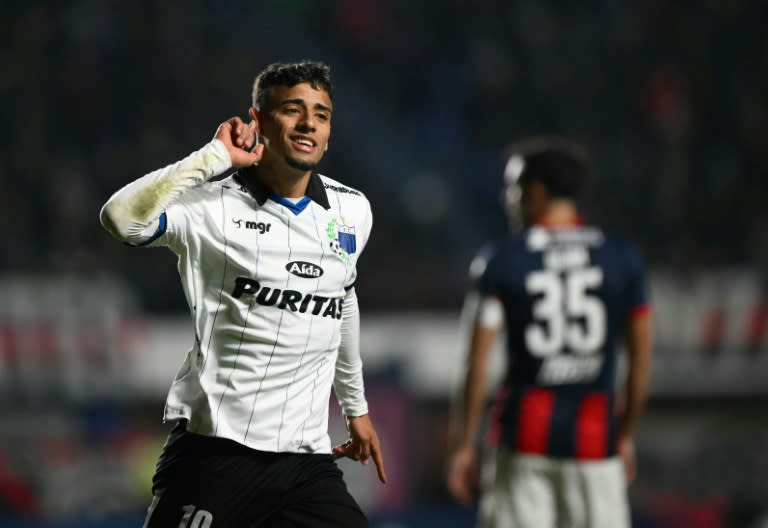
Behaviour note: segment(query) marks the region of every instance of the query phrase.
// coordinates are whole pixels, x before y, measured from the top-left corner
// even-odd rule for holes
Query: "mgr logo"
[[[262,222],[248,221],[233,218],[232,220],[238,229],[244,227],[247,229],[258,230],[260,234],[264,234],[270,230],[272,224]]]
[[[296,276],[306,278],[318,278],[323,275],[324,271],[321,267],[311,263],[302,261],[293,261],[286,264],[285,269],[290,273]]]

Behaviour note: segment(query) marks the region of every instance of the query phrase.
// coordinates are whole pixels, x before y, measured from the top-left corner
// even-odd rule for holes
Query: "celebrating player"
[[[595,227],[582,225],[576,202],[589,174],[589,160],[581,148],[561,138],[536,138],[514,146],[507,164],[505,198],[509,215],[522,220],[523,232],[511,234],[477,257],[473,265],[474,322],[455,448],[449,467],[447,486],[455,498],[466,505],[472,503],[477,471],[476,443],[485,396],[487,358],[499,328],[506,327],[508,368],[489,421],[489,441],[494,445],[481,476],[480,525],[486,528],[622,528],[631,525],[625,486],[635,474],[633,433],[646,398],[651,356],[651,332],[644,271],[640,255],[633,247]],[[623,336],[629,355],[625,390],[616,397],[617,341]]]
[[[175,423],[158,462],[145,527],[367,527],[366,518],[347,490],[334,458],[342,455],[366,463],[372,458],[383,483],[387,479],[379,439],[367,412],[359,347],[359,311],[355,291],[356,263],[369,238],[372,222],[370,204],[362,193],[313,171],[328,147],[333,109],[329,67],[318,62],[270,65],[256,77],[249,123],[235,116],[219,126],[212,141],[183,160],[143,176],[116,192],[101,210],[102,225],[119,240],[138,246],[166,246],[178,256],[178,269],[193,321],[194,343],[170,388],[163,418]],[[350,440],[332,449],[328,432],[328,401],[332,384],[348,424]]]

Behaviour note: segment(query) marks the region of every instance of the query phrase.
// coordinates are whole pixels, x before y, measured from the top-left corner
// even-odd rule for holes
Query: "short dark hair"
[[[556,137],[539,137],[529,139],[512,145],[509,150],[509,155],[518,155],[523,159],[524,165],[518,181],[521,186],[532,181],[538,181],[543,185],[551,197],[574,199],[578,198],[587,187],[591,178],[593,170],[593,163],[587,151],[580,145],[564,138]]]
[[[303,61],[296,63],[274,63],[267,66],[256,78],[253,85],[252,98],[252,104],[258,110],[262,109],[268,103],[271,87],[276,86],[282,86],[291,87],[304,82],[309,83],[315,90],[319,87],[325,90],[332,101],[332,86],[330,76],[330,67],[324,63],[312,61]]]

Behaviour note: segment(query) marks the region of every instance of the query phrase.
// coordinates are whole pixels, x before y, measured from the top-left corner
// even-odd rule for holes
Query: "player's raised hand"
[[[472,505],[474,501],[479,479],[477,463],[477,456],[474,448],[470,447],[465,447],[456,451],[449,462],[447,480],[447,487],[453,497],[460,503],[468,507]]]
[[[345,457],[361,462],[365,466],[372,457],[376,467],[379,479],[382,483],[386,483],[387,479],[380,442],[369,416],[368,414],[357,417],[348,418],[348,427],[350,435],[350,439],[346,442],[332,449],[334,458]]]
[[[217,130],[215,135],[215,139],[219,139],[224,144],[228,151],[234,167],[238,168],[250,166],[260,161],[263,153],[264,145],[260,144],[253,145],[257,142],[258,124],[255,120],[247,124],[242,121],[240,117],[232,117],[220,125]]]

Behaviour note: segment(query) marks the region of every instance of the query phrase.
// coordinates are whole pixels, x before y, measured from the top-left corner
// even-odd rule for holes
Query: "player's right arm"
[[[487,369],[490,352],[498,331],[498,326],[489,326],[477,321],[473,328],[464,382],[456,434],[455,447],[449,463],[447,485],[450,492],[458,502],[468,506],[472,504],[478,478],[478,467],[476,447],[476,440],[482,417],[487,387]]]
[[[254,142],[257,125],[254,121],[246,125],[239,117],[233,117],[219,126],[213,140],[202,148],[180,161],[147,174],[117,191],[103,206],[100,215],[101,224],[117,239],[135,245],[147,243],[160,228],[162,213],[179,198],[184,191],[226,171],[232,167],[244,167],[258,162],[263,151],[263,145],[257,145],[253,152],[248,151]]]
[[[494,288],[488,285],[487,265],[492,255],[492,248],[485,248],[473,261],[470,267],[470,278],[476,285],[466,296],[462,312],[462,319],[470,322],[471,332],[463,381],[463,388],[455,407],[452,428],[452,455],[448,464],[447,487],[457,501],[469,507],[473,501],[478,482],[478,466],[476,444],[478,433],[482,419],[487,389],[487,374],[490,352],[499,330],[503,323],[503,307],[499,298],[489,292]]]

